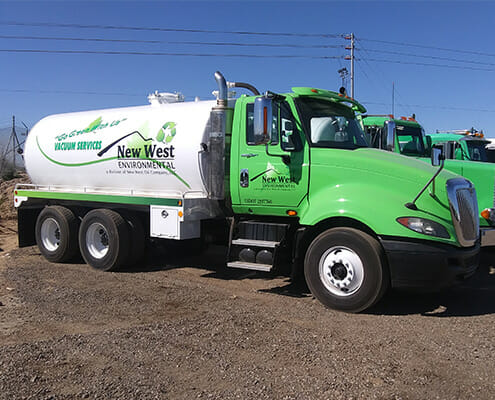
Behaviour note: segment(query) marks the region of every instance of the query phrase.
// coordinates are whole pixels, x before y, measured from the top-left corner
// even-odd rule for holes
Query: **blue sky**
[[[217,88],[212,74],[219,69],[228,80],[251,83],[261,91],[287,92],[294,86],[307,86],[338,90],[342,82],[337,70],[345,66],[350,72],[350,62],[340,58],[350,53],[342,47],[351,44],[339,35],[354,33],[356,37],[355,96],[373,114],[392,113],[392,83],[395,88],[395,116],[415,114],[426,130],[472,128],[483,129],[487,137],[495,137],[495,127],[492,122],[495,115],[495,46],[493,30],[495,2],[429,1],[341,1],[198,1],[56,1],[0,1],[0,67],[3,75],[0,84],[0,128],[9,125],[13,114],[30,126],[46,115],[73,111],[147,104],[147,95],[154,91],[180,91],[188,98],[212,99],[211,92]],[[214,54],[214,57],[80,54],[15,53],[11,50],[64,50]],[[291,33],[291,36],[171,31],[149,31],[43,26],[34,23],[69,24],[237,32]],[[141,40],[136,43],[57,40],[13,39],[26,36],[37,37],[130,40]],[[233,43],[238,45],[187,44],[183,42]],[[268,57],[225,57],[226,53]],[[260,44],[294,46],[301,47],[264,47]]]

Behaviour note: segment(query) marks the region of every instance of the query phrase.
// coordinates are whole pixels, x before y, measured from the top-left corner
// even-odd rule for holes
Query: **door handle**
[[[251,158],[252,157],[258,156],[258,154],[252,153],[249,153],[245,154],[241,154],[241,157]]]

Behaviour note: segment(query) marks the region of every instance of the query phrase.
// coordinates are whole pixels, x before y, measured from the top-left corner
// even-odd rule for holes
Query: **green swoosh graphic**
[[[38,137],[36,137],[36,140],[38,148],[43,155],[50,161],[58,165],[69,167],[75,167],[89,165],[98,163],[115,159],[117,159],[117,156],[108,158],[80,163],[65,163],[57,161],[49,157],[41,148],[39,144]]]
[[[189,184],[177,174],[161,162],[160,161],[148,158],[145,158],[159,165],[163,168],[167,170],[169,172],[179,180],[189,189],[191,188]]]
[[[38,137],[36,137],[36,142],[38,148],[45,158],[55,164],[67,167],[74,167],[83,166],[100,163],[106,161],[118,159],[118,156],[97,160],[80,163],[64,163],[53,159],[46,154],[42,149],[39,144]],[[143,158],[159,165],[166,170],[180,181],[189,189],[191,188],[189,184],[176,173],[166,166],[162,162],[148,158]]]

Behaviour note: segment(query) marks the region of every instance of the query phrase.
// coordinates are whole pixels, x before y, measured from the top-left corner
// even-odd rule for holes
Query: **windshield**
[[[465,142],[467,146],[469,158],[471,161],[475,161],[490,162],[485,147],[489,142],[485,141],[473,140],[466,140]]]
[[[355,118],[353,111],[342,105],[334,103],[329,100],[305,97],[296,98],[296,103],[300,112],[303,125],[305,130],[308,134],[311,144],[315,147],[353,149],[364,147],[368,147],[368,143],[362,130]]]
[[[396,132],[401,154],[412,156],[423,156],[425,153],[425,149],[423,139],[423,129],[420,127],[416,127],[400,125],[396,125]]]

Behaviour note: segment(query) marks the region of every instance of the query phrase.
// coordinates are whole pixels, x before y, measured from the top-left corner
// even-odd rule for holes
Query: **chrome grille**
[[[474,245],[479,236],[479,222],[476,192],[472,184],[468,180],[461,178],[455,178],[447,181],[447,190],[452,218],[457,237],[460,244],[465,247]]]
[[[462,234],[465,240],[471,241],[475,241],[478,237],[479,225],[479,221],[477,215],[477,207],[473,207],[473,196],[476,200],[476,196],[473,193],[474,189],[460,189],[456,191],[457,202],[458,202],[460,218],[461,222]]]

